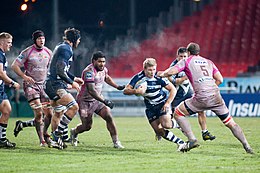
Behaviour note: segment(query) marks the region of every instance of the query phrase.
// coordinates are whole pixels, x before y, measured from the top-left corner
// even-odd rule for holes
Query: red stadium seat
[[[121,54],[117,57],[115,62],[111,65],[121,68],[121,72],[112,68],[117,73],[112,73],[124,77],[132,76],[129,73],[136,73],[142,69],[142,63],[145,57],[151,56],[156,58],[158,62],[158,68],[162,69],[167,68],[175,56],[177,48],[181,46],[185,46],[190,42],[196,42],[200,44],[201,48],[201,55],[207,57],[217,64],[224,77],[235,77],[238,72],[245,72],[248,66],[257,64],[260,60],[260,0],[239,0],[235,1],[231,0],[216,0],[214,3],[204,7],[202,11],[198,12],[191,16],[185,18],[181,21],[167,28],[163,29],[161,33],[153,35],[148,39],[141,42],[138,49],[134,48],[124,53],[123,60],[120,61]]]

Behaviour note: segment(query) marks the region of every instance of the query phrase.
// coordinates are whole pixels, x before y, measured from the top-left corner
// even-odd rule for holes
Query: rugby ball
[[[141,96],[146,92],[147,88],[147,83],[146,78],[142,78],[141,80],[137,81],[134,87],[134,89],[139,89],[140,88],[142,92],[142,94],[136,94],[136,96]]]

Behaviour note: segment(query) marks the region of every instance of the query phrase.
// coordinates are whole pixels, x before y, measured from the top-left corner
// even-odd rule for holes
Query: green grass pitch
[[[92,172],[96,173],[103,172],[109,173],[119,172],[117,173],[158,172],[166,173],[174,172],[178,173],[183,172],[187,173],[192,172],[204,173],[213,172],[226,173],[235,172],[244,172],[248,173],[255,172],[260,172],[260,118],[234,118],[237,123],[243,128],[245,134],[255,153],[254,155],[246,154],[241,144],[233,136],[229,130],[220,122],[218,118],[210,117],[207,120],[208,130],[217,137],[214,141],[203,141],[201,135],[200,129],[196,117],[190,117],[189,120],[191,122],[193,130],[200,142],[201,146],[192,150],[187,153],[181,153],[176,151],[176,145],[167,141],[155,141],[154,134],[145,117],[115,117],[115,121],[117,125],[120,139],[125,148],[120,150],[112,148],[112,142],[103,120],[99,117],[95,117],[93,127],[90,131],[79,135],[80,142],[77,147],[73,147],[69,144],[67,149],[63,150],[59,150],[52,148],[40,148],[35,129],[31,127],[25,129],[16,137],[13,136],[13,130],[15,122],[18,118],[11,118],[9,121],[7,136],[12,142],[16,142],[17,146],[16,149],[0,149],[0,172],[6,173],[11,172],[31,173],[29,172],[46,173],[50,172],[57,173],[63,173],[67,172],[74,173],[87,173]],[[173,129],[172,131],[178,136],[185,140],[187,139],[179,130]],[[75,117],[71,123],[70,128],[75,126],[79,122],[79,118]]]

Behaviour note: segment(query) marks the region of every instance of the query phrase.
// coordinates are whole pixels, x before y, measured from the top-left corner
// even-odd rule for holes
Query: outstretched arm
[[[117,85],[112,78],[112,76],[111,78],[108,74],[105,79],[105,82],[111,86],[119,90],[123,90],[125,87],[125,85]]]
[[[159,71],[157,72],[157,76],[162,77],[167,77],[177,74],[179,71],[176,67],[172,66],[174,67],[170,67],[164,71]]]

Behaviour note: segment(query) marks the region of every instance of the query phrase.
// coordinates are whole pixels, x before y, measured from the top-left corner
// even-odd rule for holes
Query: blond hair
[[[143,63],[143,68],[146,69],[148,67],[157,66],[156,60],[155,59],[151,57],[152,58],[146,58]]]
[[[11,38],[12,39],[13,38],[11,34],[5,32],[1,32],[3,33],[0,33],[0,37],[1,41],[3,39],[10,39]]]

